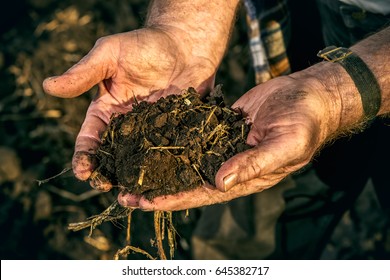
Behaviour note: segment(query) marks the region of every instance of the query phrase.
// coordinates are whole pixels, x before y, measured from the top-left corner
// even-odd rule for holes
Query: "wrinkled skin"
[[[280,77],[252,89],[238,100],[232,107],[242,112],[252,126],[246,142],[254,148],[236,155],[223,164],[216,176],[216,187],[208,185],[200,187],[192,191],[168,196],[158,197],[150,201],[144,198],[121,194],[118,199],[122,205],[140,208],[144,210],[180,210],[229,201],[236,198],[262,191],[275,185],[289,174],[306,165],[312,158],[316,151],[333,131],[329,129],[331,106],[321,96],[322,89],[315,86],[310,87],[307,83],[302,83],[291,77]]]
[[[169,94],[179,94],[182,90],[191,86],[201,93],[209,91],[214,83],[215,72],[218,65],[203,57],[198,57],[191,55],[191,49],[184,44],[179,44],[173,32],[152,28],[145,28],[140,30],[104,37],[98,40],[92,50],[78,63],[61,76],[47,78],[43,84],[44,90],[49,94],[60,97],[69,98],[78,96],[98,83],[98,91],[87,112],[85,120],[77,137],[72,164],[75,176],[81,180],[91,179],[91,185],[99,190],[108,191],[111,187],[110,183],[102,178],[97,181],[90,177],[96,166],[93,155],[100,143],[100,136],[105,129],[113,113],[130,111],[135,101],[134,97],[139,101],[143,100],[153,102]]]
[[[82,180],[91,179],[91,185],[106,192],[113,186],[102,178],[97,181],[91,175],[96,165],[91,156],[99,145],[100,135],[105,128],[112,113],[130,111],[135,98],[152,102],[168,94],[179,94],[180,90],[193,86],[198,92],[205,93],[213,87],[215,74],[227,45],[218,43],[228,38],[227,23],[231,21],[237,1],[203,1],[194,6],[192,0],[185,3],[194,9],[194,14],[207,21],[192,18],[181,2],[167,1],[172,5],[179,5],[180,10],[168,9],[165,2],[157,2],[160,6],[154,17],[164,22],[176,23],[180,26],[187,22],[186,28],[172,29],[147,28],[106,37],[99,40],[89,54],[63,75],[46,79],[43,86],[46,92],[55,96],[67,98],[78,96],[98,83],[99,89],[87,112],[86,118],[76,141],[73,168],[76,177]],[[223,164],[216,175],[216,186],[205,185],[189,192],[156,198],[150,201],[141,196],[135,196],[123,193],[118,196],[118,200],[122,205],[147,210],[181,210],[224,202],[264,190],[273,186],[288,175],[306,165],[317,151],[330,139],[365,121],[361,98],[352,79],[341,65],[326,62],[314,65],[302,71],[283,77],[276,78],[252,89],[240,98],[232,107],[242,112],[252,126],[247,141],[253,148],[236,155]],[[378,80],[382,90],[382,104],[378,114],[388,114],[390,105],[389,99],[388,56],[390,27],[350,48],[367,63]],[[216,10],[219,16],[204,11],[204,5],[232,5],[230,10]],[[212,32],[217,38],[211,47],[203,42],[212,38],[205,33],[218,28],[219,32]],[[213,28],[199,29],[199,22],[208,22]],[[187,39],[188,30],[195,33]],[[226,11],[231,11],[230,17],[225,15]]]
[[[102,177],[96,178],[91,175],[97,166],[92,156],[100,143],[100,135],[105,129],[113,112],[126,112],[131,110],[134,99],[152,102],[163,96],[170,94],[179,94],[181,90],[193,86],[201,93],[207,92],[213,87],[215,74],[218,64],[201,57],[194,57],[189,49],[177,43],[171,33],[157,29],[144,29],[105,37],[97,41],[93,49],[78,63],[61,76],[48,78],[44,82],[44,88],[47,93],[61,97],[68,98],[78,96],[98,83],[98,91],[87,112],[86,117],[76,141],[73,162],[74,175],[81,180],[90,179],[91,186],[102,191],[109,191],[112,185]],[[298,77],[280,77],[252,89],[238,100],[232,107],[242,112],[252,126],[247,141],[253,148],[232,158],[223,164],[216,176],[216,186],[206,185],[189,192],[156,198],[151,202],[141,196],[120,193],[117,200],[124,206],[140,208],[144,210],[180,210],[228,201],[232,199],[261,191],[275,185],[289,174],[308,163],[317,149],[322,145],[329,133],[326,126],[330,109],[319,93],[323,90],[315,86],[310,87],[307,82],[300,82]]]

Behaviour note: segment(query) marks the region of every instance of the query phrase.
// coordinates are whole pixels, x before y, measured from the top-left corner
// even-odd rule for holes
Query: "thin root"
[[[161,227],[161,219],[163,219],[163,211],[155,211],[154,214],[154,224],[156,240],[157,250],[158,248],[158,254],[161,260],[165,260],[167,259],[164,251],[163,244],[162,231],[165,229]]]
[[[53,176],[43,180],[35,180],[37,181],[39,186],[40,186],[45,183],[49,182],[49,181],[58,177],[66,173],[72,169],[72,168],[67,167],[69,168],[64,168],[61,172]]]
[[[141,254],[145,255],[148,259],[152,260],[156,260],[156,258],[153,258],[149,253],[144,250],[137,247],[131,246],[132,245],[128,245],[123,248],[117,251],[117,252],[114,256],[114,260],[119,260],[120,256],[125,257],[131,253],[132,252],[140,253]]]
[[[198,169],[196,165],[194,164],[192,164],[192,166],[200,178],[203,184],[205,184],[205,182]]]

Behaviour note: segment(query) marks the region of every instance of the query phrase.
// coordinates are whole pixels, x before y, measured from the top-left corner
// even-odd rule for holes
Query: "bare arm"
[[[179,41],[183,44],[190,55],[205,58],[213,67],[217,67],[220,63],[227,46],[231,31],[234,24],[235,16],[238,5],[240,0],[195,0],[168,0],[162,1],[158,0],[154,0],[151,5],[146,22],[146,27],[166,30],[169,32],[174,31],[175,39]]]
[[[342,66],[337,63],[323,62],[315,65],[305,70],[291,75],[291,77],[299,79],[305,79],[314,86],[319,88],[330,105],[335,110],[331,111],[333,115],[328,128],[332,134],[347,133],[349,129],[360,125],[364,120],[364,115],[361,97],[353,81],[350,76]],[[357,55],[366,63],[376,78],[381,91],[381,106],[378,115],[388,114],[390,110],[390,27],[389,27],[363,40],[350,48]]]
[[[73,170],[76,177],[82,180],[88,180],[96,166],[96,162],[93,155],[100,144],[100,137],[113,113],[130,111],[135,98],[152,102],[169,94],[178,94],[183,89],[190,87],[196,88],[198,92],[205,93],[213,87],[216,72],[224,54],[234,19],[239,0],[156,0],[151,3],[149,14],[144,28],[128,32],[107,36],[99,39],[91,51],[81,60],[62,75],[48,78],[43,82],[44,89],[48,94],[65,98],[72,98],[84,93],[95,85],[98,85],[98,92],[88,108],[85,120],[76,139],[75,150],[73,158]],[[111,188],[111,184],[103,178],[99,180],[92,180],[91,185],[101,190],[107,191]]]
[[[381,107],[378,115],[386,114],[390,112],[390,27],[389,27],[381,31],[362,41],[358,44],[351,48],[351,49],[361,57],[369,67],[374,74],[376,78],[381,89],[382,98]],[[355,96],[355,109],[359,106],[358,104],[360,100]],[[349,118],[346,116],[349,114],[346,114],[345,118]],[[360,114],[362,111],[360,107]],[[352,101],[351,104],[354,104]]]
[[[322,62],[301,71],[287,76],[273,79],[250,90],[232,106],[242,111],[252,125],[247,141],[253,148],[234,156],[222,165],[216,176],[216,188],[210,188],[201,187],[193,191],[172,196],[154,198],[153,203],[142,198],[134,204],[142,209],[177,210],[224,202],[243,196],[262,191],[273,186],[291,173],[304,166],[311,161],[315,153],[332,137],[350,132],[351,128],[355,127],[363,122],[364,116],[360,95],[348,73],[338,63]],[[390,113],[390,27],[354,45],[351,49],[363,59],[377,78],[381,91],[382,101],[378,115]],[[119,201],[125,205],[132,205],[126,197],[119,196]]]

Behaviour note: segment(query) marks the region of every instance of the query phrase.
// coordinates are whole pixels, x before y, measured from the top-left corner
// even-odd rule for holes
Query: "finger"
[[[73,156],[72,163],[73,170],[74,174],[78,179],[83,180],[87,180],[91,175],[97,166],[97,162],[95,158],[96,151],[100,145],[101,141],[100,136],[106,128],[107,124],[107,118],[104,113],[99,111],[100,104],[92,103],[89,108],[87,112],[86,117],[83,123],[79,133],[76,139],[75,148],[75,152]]]
[[[105,42],[104,40],[99,40],[95,46],[87,55],[71,68],[63,74],[59,76],[50,77],[44,80],[43,85],[44,91],[49,94],[58,97],[69,98],[78,96],[87,91],[100,82],[111,77],[114,74],[110,70],[113,63],[109,55],[112,51]]]
[[[275,173],[289,173],[294,171],[305,165],[309,162],[312,148],[307,146],[306,142],[302,139],[308,139],[299,136],[295,133],[288,133],[276,137],[264,138],[256,147],[236,155],[224,163],[216,174],[216,187],[222,191],[226,191],[238,184],[257,178],[261,178],[267,175]],[[251,138],[250,134],[247,139]]]
[[[139,206],[139,201],[141,197],[140,195],[134,195],[124,192],[120,192],[117,199],[118,201],[118,203],[124,207],[133,208],[138,208]]]
[[[73,172],[76,178],[83,181],[87,180],[95,169],[97,165],[96,159],[94,155],[86,152],[76,152],[73,156],[72,162],[72,166]]]
[[[141,210],[146,211],[155,211],[159,210],[164,211],[174,211],[188,209],[201,206],[213,204],[222,201],[220,197],[221,192],[210,185],[205,186],[201,186],[193,190],[189,191],[183,192],[173,195],[160,196],[153,199],[154,200],[149,200],[143,197],[139,200],[138,206]]]
[[[222,192],[210,185],[205,185],[197,188],[191,191],[179,193],[174,195],[170,195],[157,197],[152,200],[149,200],[143,197],[138,201],[138,207],[144,211],[154,211],[158,210],[163,211],[177,211],[200,207],[214,204],[227,202],[236,198],[245,196],[262,191],[276,184],[283,179],[286,175],[273,175],[268,177],[259,179],[257,178],[240,184],[226,192]]]
[[[92,173],[90,177],[90,183],[91,187],[99,191],[103,192],[107,192],[111,190],[112,189],[112,185],[111,183],[106,177],[96,171]]]
[[[94,156],[101,143],[101,137],[106,129],[110,119],[113,113],[124,113],[132,109],[132,104],[130,103],[125,106],[113,98],[102,83],[99,83],[98,98],[92,101],[87,111],[86,116],[76,140],[75,147],[75,152],[73,158],[73,171],[76,177],[82,180],[86,180],[89,178],[96,167],[96,159],[94,162]],[[96,188],[99,188],[99,181],[90,183]],[[103,182],[101,188],[108,189],[108,184]],[[104,182],[103,178],[101,181]]]

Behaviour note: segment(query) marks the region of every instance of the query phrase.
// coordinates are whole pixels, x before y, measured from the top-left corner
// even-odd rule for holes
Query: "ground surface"
[[[60,74],[86,54],[100,36],[135,29],[141,25],[146,13],[147,1],[140,0],[114,1],[97,0],[73,1],[26,0],[9,2],[10,8],[1,10],[0,79],[0,132],[2,136],[0,142],[0,228],[0,255],[2,259],[112,259],[115,252],[124,246],[126,237],[126,220],[103,224],[88,238],[88,231],[70,232],[67,227],[69,223],[78,222],[103,211],[116,199],[110,192],[102,194],[91,189],[88,183],[76,180],[70,171],[41,185],[36,181],[48,178],[69,167],[75,138],[95,89],[75,99],[64,100],[48,96],[42,91],[41,83],[45,77]],[[363,196],[353,211],[346,213],[323,258],[379,258],[375,252],[390,252],[390,245],[384,241],[386,237],[383,215],[378,209],[374,195],[370,191]],[[222,83],[229,93],[227,97],[231,102],[248,87],[247,67],[249,59],[245,33],[243,29],[244,17],[239,17],[229,50],[222,64],[217,77],[217,83]],[[191,210],[188,218],[184,212],[173,213],[180,238],[175,258],[191,258],[190,235],[199,215],[198,210]],[[149,242],[153,237],[153,213],[133,212],[132,243],[151,252],[156,252]],[[302,183],[314,183],[308,178],[302,177]],[[137,253],[128,258],[145,258]],[[296,58],[300,58],[302,48],[298,49]],[[377,240],[381,241],[381,249],[376,248]],[[357,219],[359,226],[354,223]]]

